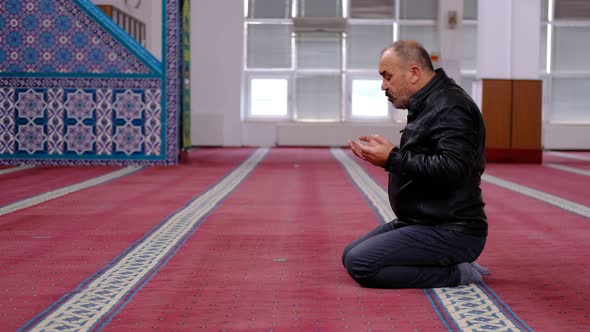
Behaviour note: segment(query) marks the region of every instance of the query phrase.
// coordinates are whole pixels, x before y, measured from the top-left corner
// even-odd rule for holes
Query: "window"
[[[285,19],[290,17],[291,1],[289,0],[249,0],[246,2],[247,14],[247,18],[256,18],[260,19],[269,18],[274,18]]]
[[[590,124],[590,113],[588,109],[590,98],[587,92],[590,88],[590,43],[580,41],[588,41],[590,34],[590,5],[587,1],[565,0],[542,0],[542,7],[541,32],[541,42],[540,49],[542,62],[541,66],[544,96],[543,101],[543,118],[545,122],[554,123],[563,123]]]
[[[590,59],[590,24],[582,25],[556,25],[554,30],[553,61],[553,66],[554,70],[580,71],[590,71],[590,62],[587,60]]]
[[[555,6],[554,12],[556,19],[583,19],[587,20],[590,19],[590,3],[586,0],[554,0]]]
[[[461,65],[461,76],[459,82],[457,82],[466,92],[472,95],[472,86],[476,76],[477,46],[477,8],[478,0],[464,0],[463,5],[463,14],[461,42],[462,46]]]
[[[590,91],[590,76],[575,78],[565,78],[553,77],[552,82],[552,89],[551,93],[552,97],[551,107],[552,111],[550,122],[567,123],[577,123],[581,122],[590,123],[590,113],[587,106],[590,105],[590,94],[587,93]]]
[[[296,119],[302,121],[339,121],[341,114],[341,79],[340,75],[301,75],[296,78],[295,95]]]
[[[400,121],[406,113],[393,108],[380,88],[381,80],[378,74],[378,61],[381,50],[395,40],[403,38],[420,40],[430,53],[438,53],[439,47],[437,28],[438,0],[245,0],[245,79],[246,117],[257,119],[283,119],[289,121],[357,121],[361,120]],[[271,86],[281,91],[269,92]]]
[[[370,120],[401,121],[404,111],[393,109],[380,89],[380,79],[377,72],[379,52],[387,45],[398,39],[417,39],[433,54],[439,53],[440,44],[437,21],[438,0],[245,0],[245,80],[246,116],[258,119],[268,118],[289,121],[351,121]],[[540,74],[543,79],[545,121],[563,122],[580,121],[590,122],[584,109],[590,102],[586,96],[590,80],[590,43],[583,43],[590,35],[590,15],[586,15],[588,1],[574,0],[541,0]],[[458,83],[469,93],[476,74],[477,25],[478,0],[463,0],[461,77]],[[319,24],[318,29],[298,29],[297,18],[312,19],[313,24]],[[322,22],[333,25],[321,29]],[[344,27],[341,31],[334,27],[339,24]]]
[[[376,67],[380,53],[385,46],[393,41],[393,27],[389,24],[378,24],[372,25],[356,24],[349,26],[347,40],[347,64],[349,69],[365,69],[370,71],[374,71]]]
[[[291,26],[284,24],[247,24],[247,31],[248,38],[247,43],[247,61],[246,66],[249,68],[291,68]]]
[[[384,97],[384,93],[381,89],[382,80],[376,80],[356,79],[352,81],[352,112],[351,110],[352,117],[384,117],[388,116],[388,100]]]
[[[419,40],[427,51],[432,54],[438,53],[439,48],[437,27],[434,23],[428,24],[412,25],[408,24],[400,25],[400,32],[399,39],[408,39]]]
[[[478,6],[478,0],[464,0],[463,3],[463,19],[468,20],[477,20]]]
[[[288,113],[288,83],[287,79],[267,79],[253,78],[250,82],[250,116],[255,117],[286,117]]]
[[[476,70],[477,42],[477,25],[475,24],[464,23],[462,27],[462,52],[461,65],[462,69],[471,70]]]
[[[401,0],[400,7],[400,19],[425,19],[436,20],[438,13],[438,0]]]
[[[301,69],[315,69],[338,70],[341,68],[342,49],[341,44],[341,38],[340,34],[334,33],[302,33],[298,34],[296,51],[297,53],[297,66]]]
[[[349,0],[350,4],[349,16],[350,18],[367,19],[395,19],[395,7],[394,0]]]
[[[548,29],[547,28],[547,24],[542,24],[541,27],[540,38],[539,57],[539,61],[540,69],[542,72],[546,72],[547,68],[547,51],[548,53],[547,46],[547,33]]]
[[[309,17],[338,17],[342,16],[342,0],[297,0],[298,6],[298,16]]]

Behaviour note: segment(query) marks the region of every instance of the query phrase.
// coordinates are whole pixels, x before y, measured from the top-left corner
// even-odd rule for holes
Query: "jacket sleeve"
[[[476,160],[482,143],[479,136],[480,124],[476,116],[468,110],[457,106],[444,110],[438,122],[431,131],[428,140],[432,147],[429,153],[420,152],[409,149],[393,149],[390,153],[384,169],[390,172],[401,176],[445,183],[460,183],[471,175],[477,165]]]

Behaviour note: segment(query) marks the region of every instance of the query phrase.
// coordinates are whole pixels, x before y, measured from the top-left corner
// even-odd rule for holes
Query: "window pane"
[[[289,18],[290,16],[291,0],[249,0],[248,11],[249,9],[248,18]]]
[[[297,35],[297,64],[298,68],[313,69],[339,69],[341,66],[341,49],[340,34],[334,33],[302,33]]]
[[[379,55],[381,51],[393,41],[393,30],[391,25],[350,25],[348,32],[348,43],[347,47],[348,51],[348,67],[355,69],[376,69],[378,65]]]
[[[590,105],[590,94],[587,92],[590,91],[590,77],[584,78],[555,78],[554,76],[552,86],[552,103],[551,107],[552,111],[551,121],[563,122],[576,121],[581,121],[590,122],[590,113],[587,106]]]
[[[253,116],[287,116],[288,87],[287,79],[252,79],[250,86],[250,114]]]
[[[587,41],[590,39],[590,27],[556,27],[554,30],[554,44],[555,46],[553,60],[553,68],[556,70],[590,70],[590,46],[590,42]]]
[[[299,16],[314,17],[342,17],[342,0],[298,0],[298,6]]]
[[[438,15],[438,4],[437,0],[400,0],[400,19],[436,19]]]
[[[296,80],[296,101],[297,115],[299,120],[331,120],[336,121],[340,120],[341,106],[341,81],[340,76],[317,75],[319,76],[314,76],[298,77]]]
[[[551,86],[551,80],[550,76],[545,74],[546,75],[541,75],[542,83],[542,118],[543,122],[547,122],[551,120],[551,104],[552,100],[551,91],[552,93]]]
[[[478,5],[478,0],[464,0],[463,14],[463,18],[466,19],[473,20],[477,19]]]
[[[477,26],[469,24],[470,25],[464,24],[462,26],[462,56],[460,68],[468,70],[476,70],[477,43]]]
[[[388,100],[381,89],[381,80],[353,80],[352,85],[352,117],[386,117],[388,114]]]
[[[590,19],[590,2],[586,0],[555,0],[555,9],[554,13],[556,19]]]
[[[248,24],[247,33],[247,67],[252,68],[289,68],[291,65],[291,25],[269,24]]]
[[[400,25],[400,39],[410,39],[415,40],[421,43],[430,54],[437,53],[439,49],[438,44],[438,35],[437,30],[435,26],[416,26]]]
[[[350,0],[350,7],[349,18],[359,18],[388,19],[393,19],[395,16],[395,8],[393,0]]]
[[[393,108],[392,116],[394,124],[395,123],[407,123],[407,117],[408,111],[405,109],[400,110]]]
[[[539,58],[539,64],[540,68],[542,71],[546,71],[547,55],[547,25],[542,23],[541,28],[540,37]]]
[[[472,76],[461,75],[460,82],[456,82],[470,95],[472,95],[472,84],[474,80],[474,77]]]

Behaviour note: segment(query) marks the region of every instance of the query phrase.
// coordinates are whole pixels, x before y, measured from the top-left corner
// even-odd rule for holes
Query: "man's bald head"
[[[404,109],[408,107],[410,98],[427,84],[436,74],[433,68],[428,52],[418,42],[409,40],[398,41],[384,49],[381,53],[379,64],[379,74],[383,77],[381,89],[385,91],[390,102],[398,109]]]
[[[416,41],[412,40],[399,40],[387,47],[380,53],[382,57],[387,51],[392,51],[407,65],[411,65],[415,64],[421,67],[422,70],[427,71],[434,71],[434,69],[429,54],[426,50],[421,44]]]

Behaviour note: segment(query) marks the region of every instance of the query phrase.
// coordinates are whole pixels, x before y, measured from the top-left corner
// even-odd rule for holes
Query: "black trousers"
[[[382,225],[348,245],[344,250],[342,260],[347,271],[356,282],[365,287],[378,288],[431,288],[457,286],[460,281],[460,273],[456,264],[475,261],[484,248],[486,238],[467,235],[462,233],[430,226],[421,226],[415,225],[394,229],[394,221]]]

